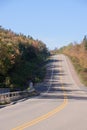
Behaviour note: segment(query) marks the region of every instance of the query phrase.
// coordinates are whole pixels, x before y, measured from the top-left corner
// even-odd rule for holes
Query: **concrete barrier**
[[[30,89],[28,92],[27,90],[23,91],[12,92],[4,93],[0,94],[0,104],[4,104],[9,103],[13,101],[19,100],[33,95],[37,95],[37,91],[36,93],[35,89]]]
[[[7,93],[0,94],[0,103],[4,104],[5,103],[9,103],[15,100],[17,100],[21,98],[22,98],[21,94],[19,94],[24,92],[9,92]]]

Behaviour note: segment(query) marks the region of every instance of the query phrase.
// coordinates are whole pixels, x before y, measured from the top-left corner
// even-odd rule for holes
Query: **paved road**
[[[26,99],[15,104],[4,108],[0,109],[0,130],[87,130],[87,89],[83,90],[82,84],[79,81],[77,76],[74,71],[72,66],[67,57],[63,55],[58,55],[56,56],[52,56],[50,62],[47,67],[48,71],[46,78],[44,82],[44,85],[41,86],[41,90],[38,86],[37,89],[41,92],[42,92],[40,96],[29,99]]]

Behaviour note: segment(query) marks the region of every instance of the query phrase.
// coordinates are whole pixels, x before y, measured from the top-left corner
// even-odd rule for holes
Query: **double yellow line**
[[[63,93],[64,97],[64,100],[62,104],[56,108],[52,110],[46,114],[43,115],[29,122],[25,123],[22,125],[12,129],[13,130],[24,130],[24,129],[34,125],[48,118],[49,118],[63,109],[64,109],[64,108],[67,104],[68,103],[68,99],[65,91],[64,88],[62,81],[62,77],[60,77],[61,82],[62,86]]]

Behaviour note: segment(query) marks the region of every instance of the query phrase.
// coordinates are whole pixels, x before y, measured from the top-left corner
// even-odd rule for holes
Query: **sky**
[[[87,0],[0,0],[0,25],[5,28],[7,29],[11,29],[13,31],[17,33],[21,33],[25,35],[29,35],[36,39],[42,40],[47,46],[50,49],[61,48],[59,47],[65,46],[72,42],[76,42],[80,43],[84,36],[85,35],[87,35]]]

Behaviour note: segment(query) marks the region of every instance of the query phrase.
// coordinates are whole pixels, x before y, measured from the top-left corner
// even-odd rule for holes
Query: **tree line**
[[[84,36],[83,41],[82,39],[81,43],[71,43],[66,46],[64,46],[59,49],[54,51],[55,54],[58,53],[56,54],[60,53],[67,54],[65,55],[69,56],[73,63],[75,67],[75,68],[77,71],[83,83],[87,86],[87,36]]]
[[[18,90],[24,89],[28,86],[27,85],[28,80],[32,80],[35,84],[35,82],[40,82],[43,78],[45,74],[45,69],[43,65],[43,63],[47,60],[45,59],[49,56],[49,52],[46,46],[46,44],[39,40],[35,40],[30,36],[26,36],[22,34],[18,34],[13,32],[13,31],[5,29],[4,28],[0,26],[0,87],[8,87],[12,90],[20,89]]]

